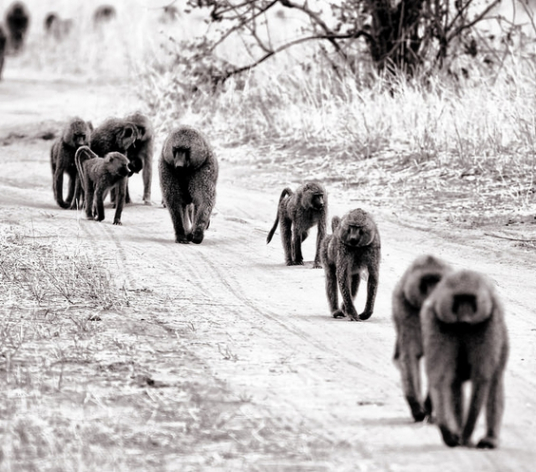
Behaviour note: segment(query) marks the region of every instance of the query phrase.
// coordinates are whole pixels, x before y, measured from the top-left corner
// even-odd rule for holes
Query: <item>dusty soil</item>
[[[99,312],[99,339],[109,341],[94,347],[89,361],[67,364],[61,387],[48,392],[45,404],[54,410],[60,402],[74,411],[83,385],[107,394],[107,401],[92,407],[106,409],[106,418],[156,431],[152,444],[114,440],[103,446],[116,470],[131,470],[408,471],[530,471],[536,462],[536,379],[535,258],[533,250],[516,246],[514,241],[487,236],[484,230],[438,229],[423,221],[419,227],[397,221],[392,209],[365,205],[351,188],[329,187],[331,216],[361,205],[376,215],[383,245],[380,286],[374,315],[369,321],[357,323],[330,318],[325,296],[323,271],[312,269],[314,233],[304,245],[305,267],[285,267],[279,237],[267,246],[264,238],[274,219],[279,191],[289,181],[299,181],[299,168],[294,175],[277,175],[267,164],[253,168],[231,163],[227,157],[238,150],[216,148],[221,161],[217,208],[202,245],[175,245],[169,212],[161,207],[157,172],[153,182],[153,206],[141,205],[141,177],[132,177],[130,187],[134,203],[123,210],[123,226],[112,226],[113,209],[107,206],[105,222],[86,221],[79,212],[59,209],[53,200],[46,130],[56,131],[64,119],[77,114],[98,123],[105,117],[138,108],[141,104],[126,90],[104,85],[24,78],[12,71],[0,85],[0,164],[0,227],[23,226],[34,238],[52,238],[64,247],[85,246],[105,260],[117,286],[123,288],[130,298],[121,310]],[[413,423],[401,392],[399,374],[392,362],[394,331],[390,313],[392,288],[410,262],[420,253],[434,253],[457,266],[483,271],[493,278],[505,303],[511,346],[506,378],[506,404],[500,450],[490,451],[445,448],[435,425]],[[196,405],[190,417],[214,417],[212,430],[188,430],[176,416],[183,402]],[[62,470],[50,455],[41,470]],[[131,392],[118,401],[113,392],[124,392],[127,384]],[[108,347],[122,344],[121,358]],[[125,366],[138,375],[118,375]],[[84,409],[81,421],[89,421],[92,413]],[[474,437],[482,435],[484,425],[480,422]],[[360,309],[365,303],[361,292],[356,303]],[[37,466],[21,461],[20,470]],[[149,400],[158,405],[150,415]],[[188,382],[189,397],[181,397]],[[285,184],[269,189],[277,180]],[[159,136],[157,154],[164,136]]]

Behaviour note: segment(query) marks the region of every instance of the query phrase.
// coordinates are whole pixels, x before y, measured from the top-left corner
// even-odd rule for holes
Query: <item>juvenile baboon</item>
[[[371,216],[362,209],[355,209],[345,214],[342,219],[334,217],[332,221],[332,228],[333,234],[325,237],[321,249],[321,256],[326,278],[326,292],[332,316],[338,318],[348,315],[351,320],[367,320],[373,313],[375,299],[378,285],[381,244],[377,227]],[[364,311],[358,316],[353,301],[359,288],[361,273],[365,268],[368,273],[366,305]],[[342,298],[342,305],[339,310],[337,286],[339,288]]]
[[[431,407],[429,399],[423,404],[421,390],[420,359],[423,355],[423,351],[419,313],[424,302],[444,275],[451,270],[450,266],[441,260],[431,255],[426,255],[417,258],[404,273],[394,290],[392,300],[392,307],[393,319],[397,335],[396,339],[394,359],[400,370],[403,390],[414,420],[418,422],[423,421],[426,416],[431,414]]]
[[[51,12],[45,17],[44,24],[44,28],[47,35],[52,36],[55,40],[60,41],[69,35],[73,25],[72,19],[62,20],[57,13]]]
[[[66,125],[60,137],[52,145],[50,154],[53,182],[53,191],[56,202],[62,208],[67,208],[76,209],[81,203],[80,199],[81,193],[80,182],[75,162],[75,154],[78,148],[89,143],[91,132],[91,125],[80,118],[75,117]],[[63,198],[63,182],[64,174],[69,176],[68,196],[64,202]]]
[[[185,243],[192,242],[198,244],[203,241],[205,229],[209,226],[211,215],[215,202],[218,173],[218,163],[213,151],[205,136],[197,130],[188,126],[180,126],[172,131],[165,140],[159,162],[160,181],[161,185],[163,200],[170,213],[174,228],[177,243]]]
[[[425,302],[420,313],[425,362],[432,403],[437,423],[444,441],[448,446],[471,445],[470,440],[482,405],[486,402],[486,433],[476,446],[480,448],[497,448],[500,427],[504,406],[504,396],[503,375],[508,355],[508,341],[502,305],[490,280],[475,271],[464,270],[446,274]],[[471,393],[469,406],[465,409],[462,385],[465,381],[471,381]]]
[[[102,24],[110,21],[115,18],[116,18],[117,14],[115,7],[111,5],[100,5],[95,11],[93,17],[93,21],[95,25]]]
[[[10,5],[5,14],[5,24],[8,31],[8,36],[10,49],[14,52],[18,52],[22,49],[30,21],[30,16],[28,10],[23,2],[16,1]]]
[[[7,37],[3,28],[1,24],[0,25],[0,80],[2,79],[2,75],[7,44]]]
[[[327,194],[324,188],[319,182],[313,181],[301,185],[294,193],[290,188],[286,188],[282,191],[279,201],[277,215],[273,226],[267,236],[267,245],[271,240],[279,222],[280,224],[281,237],[285,255],[286,265],[303,265],[303,257],[301,249],[302,242],[307,238],[309,229],[317,224],[316,252],[313,267],[321,268],[320,258],[321,244],[326,232],[327,202]]]
[[[151,205],[151,191],[152,173],[154,145],[153,146],[154,136],[154,130],[149,118],[141,113],[137,112],[125,117],[125,120],[135,125],[137,129],[137,138],[133,144],[127,150],[126,155],[131,163],[131,167],[134,173],[138,173],[143,170],[142,175],[144,187],[143,200],[146,205]],[[127,185],[126,203],[130,203],[130,198]]]
[[[88,219],[94,219],[95,215],[97,221],[102,221],[105,217],[103,201],[107,191],[115,186],[117,195],[116,208],[113,225],[121,225],[121,215],[124,204],[126,187],[128,176],[130,171],[128,158],[122,154],[117,152],[112,152],[107,154],[102,158],[98,156],[87,146],[82,146],[76,153],[75,158],[76,164],[85,193],[85,205],[86,215]]]

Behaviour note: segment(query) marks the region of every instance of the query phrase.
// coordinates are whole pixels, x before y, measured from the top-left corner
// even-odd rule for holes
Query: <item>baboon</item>
[[[57,13],[51,12],[45,17],[44,24],[44,28],[47,35],[52,36],[55,40],[60,41],[69,35],[73,27],[73,23],[72,19],[62,20]]]
[[[375,299],[378,285],[381,245],[379,233],[376,225],[371,216],[365,211],[361,209],[354,209],[340,219],[335,216],[332,220],[332,228],[333,234],[325,237],[321,249],[321,257],[326,277],[326,292],[331,312],[334,318],[349,316],[351,320],[367,320],[373,313]],[[365,268],[368,273],[366,305],[364,311],[358,316],[353,301],[356,295],[360,284],[361,274]],[[342,298],[342,306],[339,310],[337,286],[339,288]]]
[[[77,150],[75,157],[76,164],[85,193],[85,209],[87,218],[92,220],[96,216],[97,221],[102,221],[105,217],[103,201],[107,191],[113,187],[116,187],[117,195],[116,208],[113,225],[121,225],[121,215],[124,203],[126,186],[128,177],[130,170],[128,158],[124,155],[118,152],[112,152],[108,153],[102,158],[98,156],[87,146],[83,146]]]
[[[446,274],[425,302],[420,313],[426,371],[436,421],[446,445],[453,447],[459,445],[471,445],[470,440],[482,405],[486,402],[486,434],[477,444],[477,448],[495,448],[498,444],[499,431],[504,407],[504,396],[503,375],[508,355],[508,341],[502,305],[490,280],[475,271],[463,270]],[[471,394],[468,408],[464,408],[462,384],[467,381],[471,381]]]
[[[209,227],[211,215],[215,202],[218,173],[218,162],[211,147],[206,138],[201,132],[189,126],[180,126],[172,131],[164,142],[159,163],[160,180],[164,204],[169,210],[173,224],[177,243],[187,243],[191,241],[198,244],[203,241],[205,229]]]
[[[285,255],[286,266],[303,265],[303,257],[301,249],[302,242],[307,238],[309,229],[317,224],[316,252],[313,267],[321,268],[320,258],[321,244],[326,232],[327,202],[327,192],[319,182],[313,181],[304,184],[297,189],[295,193],[289,188],[285,188],[282,192],[279,201],[277,215],[273,226],[267,236],[267,245],[271,240],[279,222],[280,224],[281,237]]]
[[[136,125],[123,119],[117,118],[109,118],[94,130],[91,137],[90,146],[91,150],[99,156],[103,156],[110,152],[118,152],[126,155],[127,151],[135,142],[138,137],[138,133]]]
[[[397,335],[396,339],[394,359],[400,370],[403,390],[414,420],[418,422],[422,421],[431,414],[431,403],[429,397],[423,404],[421,392],[420,359],[423,355],[420,320],[419,313],[424,302],[444,275],[452,270],[450,266],[441,260],[431,255],[426,255],[417,258],[404,273],[394,290],[392,300],[392,307],[393,319]]]
[[[133,144],[126,150],[126,155],[131,163],[131,167],[134,173],[138,173],[143,170],[142,174],[144,187],[143,200],[146,205],[151,205],[151,187],[152,177],[153,155],[153,150],[154,130],[149,118],[141,113],[137,112],[126,117],[125,120],[135,125],[137,129],[137,138]],[[127,185],[126,203],[130,203],[130,198]]]
[[[53,180],[53,191],[56,202],[62,208],[67,208],[76,209],[81,203],[81,190],[80,181],[75,161],[75,154],[78,148],[89,143],[91,132],[91,124],[78,117],[71,119],[64,129],[61,136],[52,144],[50,155]],[[69,175],[69,184],[67,197],[65,201],[63,199],[63,182],[64,174]]]
[[[7,41],[7,37],[3,28],[1,24],[0,25],[0,80],[2,80],[2,75],[6,51]]]
[[[108,22],[115,18],[117,14],[115,7],[111,5],[100,5],[95,11],[93,17],[93,21],[95,25],[96,25]]]
[[[8,32],[9,44],[10,48],[13,52],[17,52],[22,49],[30,21],[30,15],[24,3],[17,1],[10,5],[5,14],[5,22]]]

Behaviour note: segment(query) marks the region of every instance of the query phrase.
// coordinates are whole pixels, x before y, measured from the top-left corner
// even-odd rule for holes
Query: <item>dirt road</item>
[[[305,267],[285,267],[278,235],[270,245],[265,244],[266,233],[274,220],[279,190],[267,192],[267,169],[257,172],[227,163],[224,150],[217,150],[222,158],[216,211],[202,245],[175,245],[169,212],[161,207],[157,172],[153,184],[153,207],[141,205],[141,177],[131,179],[131,194],[135,203],[124,209],[121,227],[112,226],[112,209],[107,206],[105,222],[86,221],[80,213],[58,209],[53,200],[48,155],[50,141],[11,138],[0,150],[0,215],[5,223],[17,220],[30,226],[38,233],[56,234],[65,244],[87,244],[106,259],[118,285],[143,294],[154,306],[145,306],[145,317],[172,331],[190,323],[193,350],[217,379],[252,405],[251,414],[279,420],[300,431],[301,441],[287,447],[308,448],[298,459],[270,457],[249,458],[239,470],[334,471],[531,471],[536,463],[536,327],[534,303],[536,296],[534,254],[510,247],[508,243],[456,231],[444,236],[399,225],[380,209],[368,208],[375,213],[383,244],[380,286],[374,315],[368,322],[354,323],[330,318],[324,291],[324,271],[310,268],[314,253],[314,233],[304,246]],[[506,307],[511,346],[506,378],[506,405],[500,450],[482,451],[444,447],[435,425],[413,423],[401,392],[399,374],[392,362],[394,331],[390,313],[392,288],[410,262],[419,254],[431,252],[456,265],[483,271],[495,280]],[[47,118],[61,120],[76,114],[95,121],[136,108],[139,103],[129,95],[103,86],[26,80],[9,75],[0,86],[0,136],[5,137],[13,126],[28,127]],[[330,216],[360,205],[350,192],[330,187]],[[154,379],[168,375],[160,365],[152,365]],[[236,470],[224,461],[208,470]],[[357,303],[359,312],[365,303],[361,292]],[[484,434],[481,420],[474,438]],[[158,136],[157,153],[164,136]]]

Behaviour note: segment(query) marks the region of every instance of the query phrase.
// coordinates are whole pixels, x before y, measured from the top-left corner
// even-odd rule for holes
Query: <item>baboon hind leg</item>
[[[291,226],[292,224],[291,220],[284,218],[280,218],[280,226],[281,238],[284,251],[285,255],[285,261],[287,266],[293,265],[294,261],[293,259],[292,242],[292,230]]]
[[[331,313],[334,318],[341,318],[346,316],[343,311],[339,310],[338,303],[338,290],[336,272],[336,266],[326,263],[325,272],[325,281],[326,293],[328,300]]]
[[[402,384],[406,400],[410,408],[412,416],[416,422],[421,422],[427,417],[427,411],[423,403],[421,394],[420,361],[420,356],[417,355],[414,348],[410,345],[400,350],[398,363],[401,374]]]
[[[368,272],[367,291],[367,296],[366,305],[364,310],[359,316],[359,320],[367,320],[372,316],[377,292],[378,284],[378,272],[376,268],[369,268]]]
[[[303,265],[303,258],[301,249],[301,245],[303,234],[303,232],[299,232],[295,227],[292,236],[292,265]]]

